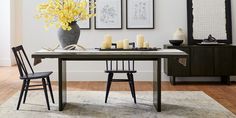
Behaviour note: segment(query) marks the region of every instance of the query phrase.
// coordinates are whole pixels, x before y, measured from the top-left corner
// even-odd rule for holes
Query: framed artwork
[[[77,23],[79,26],[81,30],[87,30],[91,29],[91,19],[87,19],[89,20],[79,21],[77,21]],[[87,5],[87,10],[90,14],[91,12],[89,8],[91,3],[91,0],[85,0],[88,1],[86,2],[90,4]]]
[[[95,20],[95,29],[99,30],[114,29],[122,29],[122,0],[95,0],[96,4],[96,7],[95,11],[96,15]]]
[[[232,29],[231,8],[231,0],[187,0],[188,16],[188,42],[190,45],[199,44],[205,39],[206,39],[211,35],[215,38],[218,43],[222,43],[231,44],[232,42]]]
[[[154,11],[155,7],[154,0],[126,0],[126,20],[127,24],[126,28],[129,29],[154,29],[155,27],[154,23],[155,21],[155,15]]]

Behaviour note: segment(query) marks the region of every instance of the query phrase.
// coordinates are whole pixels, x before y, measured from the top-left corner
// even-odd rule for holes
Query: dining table
[[[31,56],[34,60],[34,65],[41,63],[43,59],[57,59],[58,63],[58,86],[59,90],[58,91],[59,97],[58,102],[59,106],[58,107],[59,111],[61,111],[65,108],[67,101],[67,88],[67,62],[72,61],[96,61],[117,60],[124,60],[145,61],[149,61],[153,62],[153,104],[157,112],[161,112],[161,83],[162,63],[161,63],[163,58],[187,58],[188,54],[180,50],[174,49],[168,49],[146,50],[100,50],[96,49],[80,50],[66,50],[60,49],[52,50],[54,51],[44,49],[40,49],[32,54]]]

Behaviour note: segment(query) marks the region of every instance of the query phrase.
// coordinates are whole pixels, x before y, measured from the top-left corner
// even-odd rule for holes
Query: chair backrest
[[[134,62],[135,64],[134,60],[106,60],[106,70],[121,71],[132,71],[136,70],[133,68],[135,68],[134,64],[135,66]],[[132,48],[135,48],[135,43],[129,43],[130,46],[132,46]],[[117,45],[114,43],[112,43],[112,46],[114,46],[114,48],[117,48]]]
[[[34,71],[29,61],[22,45],[19,46],[15,47],[12,48],[12,50],[13,52],[16,60],[19,72],[21,77],[26,76],[28,76],[29,72],[28,74],[27,68],[28,66],[33,74],[34,72]]]

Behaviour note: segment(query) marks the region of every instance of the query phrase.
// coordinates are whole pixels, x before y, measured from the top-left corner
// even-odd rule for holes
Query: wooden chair
[[[138,72],[134,69],[134,60],[107,60],[106,63],[106,68],[105,73],[108,73],[108,77],[107,86],[106,90],[105,103],[107,103],[107,101],[111,85],[112,82],[128,82],[130,87],[131,93],[134,100],[135,105],[136,103],[135,87],[134,82],[133,73],[134,73]],[[124,73],[126,74],[128,79],[113,79],[113,75],[116,73]],[[128,45],[132,45],[133,48],[135,48],[135,43],[131,43]],[[117,48],[116,44],[111,44],[116,48]]]
[[[54,72],[34,72],[34,71],[30,63],[24,50],[22,45],[19,46],[15,47],[12,48],[17,64],[20,76],[20,79],[23,80],[22,88],[21,89],[20,96],[18,102],[17,109],[18,111],[20,106],[22,99],[24,93],[23,104],[25,103],[28,91],[33,90],[44,90],[47,106],[48,110],[50,110],[49,102],[48,98],[47,89],[47,84],[49,88],[53,104],[54,102],[55,104],[54,99],[51,85],[50,78],[49,76]],[[34,85],[30,85],[31,80],[39,80],[37,79],[42,79],[42,84]],[[29,68],[31,72],[29,74]],[[41,85],[42,87],[40,87]],[[36,86],[37,88],[35,88]],[[40,88],[38,88],[39,86]],[[34,88],[31,88],[32,87]]]

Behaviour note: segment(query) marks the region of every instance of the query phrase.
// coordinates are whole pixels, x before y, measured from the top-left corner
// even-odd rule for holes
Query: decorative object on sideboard
[[[169,40],[170,43],[174,46],[180,46],[183,42],[183,40]]]
[[[54,1],[48,0],[47,2],[41,3],[38,7],[38,12],[39,12],[36,18],[41,19],[43,19],[46,24],[46,28],[55,25],[58,29],[59,27],[58,34],[59,40],[61,44],[61,47],[64,48],[70,45],[77,45],[80,35],[80,28],[77,23],[77,21],[81,21],[88,20],[92,17],[96,15],[95,14],[91,14],[89,11],[94,9],[95,8],[95,4],[89,4],[87,0],[73,1],[75,0],[58,0]],[[86,10],[89,9],[91,10]]]
[[[187,41],[186,34],[183,30],[182,28],[177,28],[177,29],[173,35],[173,40],[183,40],[183,44],[187,44]]]
[[[218,44],[217,39],[216,41],[216,37],[215,39],[210,33],[208,37],[208,38],[203,40],[201,43],[202,44]]]

